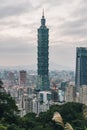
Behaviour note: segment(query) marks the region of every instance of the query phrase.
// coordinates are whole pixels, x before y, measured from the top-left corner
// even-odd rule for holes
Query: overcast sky
[[[79,46],[87,47],[87,0],[0,0],[0,66],[9,66],[22,65],[26,65],[35,64],[36,67],[37,61],[37,27],[38,29],[40,25],[40,21],[42,14],[43,7],[45,11],[46,24],[49,29],[49,36],[50,56],[50,62],[56,64],[69,67],[71,68],[75,68],[75,61],[76,57],[75,55],[76,51],[76,47]]]

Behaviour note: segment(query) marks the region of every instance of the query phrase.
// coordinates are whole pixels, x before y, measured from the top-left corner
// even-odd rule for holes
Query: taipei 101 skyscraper
[[[37,69],[38,73],[37,82],[37,87],[35,88],[41,91],[49,91],[50,86],[49,79],[49,30],[46,26],[45,24],[46,22],[44,15],[44,10],[42,16],[41,21],[41,25],[39,29],[38,30],[38,62],[37,67],[38,65],[38,71]]]

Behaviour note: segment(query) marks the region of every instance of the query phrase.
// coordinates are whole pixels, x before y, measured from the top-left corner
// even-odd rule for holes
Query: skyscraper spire
[[[45,19],[44,14],[44,10],[43,8],[42,14],[41,25],[41,26],[45,26]]]
[[[44,9],[43,7],[42,18],[44,18]]]

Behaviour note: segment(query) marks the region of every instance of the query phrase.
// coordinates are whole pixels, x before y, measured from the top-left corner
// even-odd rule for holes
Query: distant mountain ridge
[[[68,71],[72,70],[75,71],[73,70],[75,69],[67,66],[57,64],[53,62],[52,61],[49,65],[50,70],[61,70],[59,71],[64,70],[70,70]]]
[[[37,68],[36,64],[33,64],[29,65],[25,65],[11,66],[0,66],[0,70],[37,70]],[[66,67],[68,66],[59,65],[55,63],[52,63],[52,61],[49,65],[49,70],[65,70],[69,71],[67,70],[71,71],[69,70],[74,70],[74,68]]]

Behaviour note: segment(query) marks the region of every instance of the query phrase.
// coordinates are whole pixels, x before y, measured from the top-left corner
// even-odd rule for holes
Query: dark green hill
[[[0,130],[4,129],[3,130],[35,130],[63,130],[63,128],[59,124],[52,120],[54,113],[55,112],[59,112],[63,119],[64,124],[66,124],[66,122],[70,123],[74,129],[75,130],[85,130],[85,127],[87,127],[87,119],[83,116],[83,112],[85,107],[85,105],[78,103],[66,103],[62,105],[55,105],[51,106],[49,110],[46,112],[41,112],[38,117],[37,117],[35,113],[29,113],[23,117],[22,118],[16,115],[18,111],[14,101],[11,96],[5,93],[0,93],[0,128],[1,126]]]

